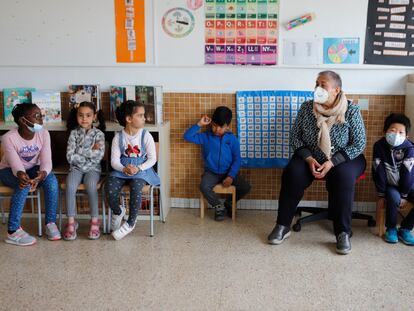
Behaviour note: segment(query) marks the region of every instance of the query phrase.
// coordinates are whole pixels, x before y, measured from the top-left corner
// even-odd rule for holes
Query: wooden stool
[[[236,187],[234,186],[225,187],[221,184],[217,184],[213,189],[214,192],[218,194],[231,194],[232,196],[232,219],[234,222],[236,215]],[[200,195],[200,218],[204,218],[205,209],[208,205],[209,204],[205,203],[205,199],[202,193]]]
[[[377,201],[376,212],[376,219],[378,236],[381,237],[384,235],[385,231],[385,208],[386,210],[385,201],[383,200],[379,200]],[[413,206],[412,204],[408,202],[405,206],[399,209],[400,212],[409,211]]]

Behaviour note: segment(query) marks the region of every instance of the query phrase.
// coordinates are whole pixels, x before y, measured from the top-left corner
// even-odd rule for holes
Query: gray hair
[[[333,71],[323,71],[318,74],[318,78],[320,76],[324,76],[329,78],[329,79],[334,81],[336,86],[342,89],[342,80],[340,76],[340,75]]]

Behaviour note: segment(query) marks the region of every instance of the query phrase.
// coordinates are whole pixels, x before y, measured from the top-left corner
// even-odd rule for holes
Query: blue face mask
[[[397,147],[401,145],[405,140],[406,139],[405,135],[401,135],[396,133],[389,132],[391,133],[386,133],[385,137],[388,144],[392,146],[393,147]]]
[[[27,121],[26,122],[33,124],[33,126],[32,127],[27,125],[26,125],[29,130],[34,133],[39,132],[43,129],[43,126],[42,125],[37,123],[33,123],[26,118],[25,117],[23,118]]]

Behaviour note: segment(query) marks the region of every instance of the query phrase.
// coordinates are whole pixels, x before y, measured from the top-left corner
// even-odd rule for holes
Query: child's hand
[[[96,143],[92,146],[92,150],[98,150],[102,148],[102,144],[100,143]]]
[[[30,192],[31,192],[35,191],[38,185],[38,183],[33,181],[32,182],[30,188]]]
[[[133,174],[131,172],[129,165],[125,167],[124,166],[123,173],[124,173],[129,176],[133,176]]]
[[[31,185],[32,182],[30,178],[26,173],[27,172],[19,171],[17,173],[17,177],[19,180],[19,188],[22,189],[30,185]]]
[[[131,176],[132,176],[138,173],[139,172],[139,168],[131,164],[129,164],[125,167],[124,167],[123,171],[126,175]]]
[[[132,175],[138,174],[137,173],[141,170],[137,167],[132,165],[129,165],[129,168]]]
[[[233,181],[233,178],[229,176],[228,176],[222,181],[222,185],[225,187],[228,187],[232,185]]]
[[[404,206],[406,205],[408,201],[405,199],[401,198],[400,203],[400,208],[406,207]]]
[[[47,172],[45,171],[38,171],[37,176],[38,177],[36,177],[32,180],[32,184],[35,183],[37,184],[38,183],[45,179],[47,175]]]
[[[205,126],[211,123],[211,118],[210,118],[206,115],[204,115],[197,124],[201,127],[204,126]]]

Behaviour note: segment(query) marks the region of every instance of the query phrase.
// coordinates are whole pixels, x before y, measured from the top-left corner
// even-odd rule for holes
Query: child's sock
[[[8,230],[8,234],[11,235],[15,233],[17,231],[15,230]]]

